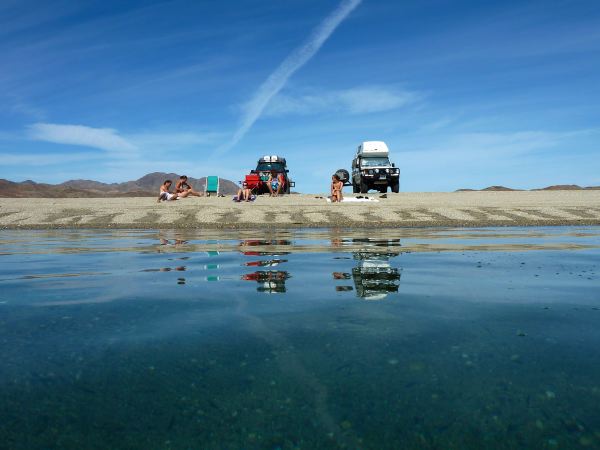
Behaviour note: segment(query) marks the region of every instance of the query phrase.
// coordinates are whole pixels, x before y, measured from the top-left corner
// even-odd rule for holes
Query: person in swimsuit
[[[248,188],[246,183],[243,184],[243,185],[238,191],[236,199],[237,202],[245,201],[248,202],[252,200],[252,189]]]
[[[176,184],[175,192],[178,194],[186,192],[190,195],[199,197],[204,195],[194,190],[193,189],[187,182],[188,178],[186,175],[182,175],[179,180]]]
[[[343,199],[342,191],[343,187],[343,183],[340,178],[337,174],[332,175],[331,192],[331,202],[341,202]]]
[[[171,193],[169,190],[172,184],[172,180],[166,180],[161,187],[157,201],[159,204],[161,200],[166,201],[173,201],[178,199],[187,197],[190,193],[187,191],[179,193]]]
[[[270,192],[270,196],[278,197],[285,183],[285,179],[282,173],[277,174],[276,170],[272,170],[269,176],[267,183],[268,188]]]

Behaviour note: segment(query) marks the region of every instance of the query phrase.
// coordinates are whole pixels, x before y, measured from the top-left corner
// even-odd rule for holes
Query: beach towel
[[[239,202],[244,201],[239,199],[238,198],[237,194],[235,197],[234,195],[232,200],[236,202]],[[249,201],[255,201],[256,197],[256,195],[251,195],[249,199]]]
[[[379,200],[372,198],[364,198],[348,197],[344,197],[342,200],[343,203],[358,202],[379,202]],[[329,203],[331,203],[331,199],[329,197],[325,200]]]

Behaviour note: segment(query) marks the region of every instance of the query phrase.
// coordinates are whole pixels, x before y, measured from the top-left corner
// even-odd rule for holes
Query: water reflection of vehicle
[[[292,242],[288,240],[274,239],[267,240],[261,239],[247,239],[240,242],[240,246],[269,246],[273,245],[288,246],[292,245]]]
[[[273,293],[286,293],[285,281],[291,277],[287,271],[272,271],[258,271],[248,274],[243,275],[241,279],[248,281],[255,281],[260,285],[256,288],[258,292]]]
[[[270,246],[288,246],[292,245],[292,242],[288,240],[264,240],[252,239],[250,240],[242,240],[240,243],[240,250],[244,255],[249,256],[275,256],[289,254],[289,252],[283,251],[244,251],[244,247],[248,247],[263,246],[267,247]]]
[[[380,254],[355,252],[354,259],[359,261],[358,265],[352,269],[352,273],[357,295],[358,296],[367,300],[380,300],[386,298],[389,292],[398,292],[401,273],[397,268],[391,267],[389,262],[391,257],[396,256],[398,253],[388,253]]]
[[[377,247],[377,252],[363,252],[359,251],[353,253],[354,260],[358,261],[358,265],[352,269],[352,275],[357,295],[358,296],[367,300],[380,300],[386,298],[389,293],[398,292],[401,273],[398,269],[390,265],[390,259],[399,255],[399,251],[379,251],[385,249],[391,250],[401,246],[399,239],[380,239],[368,238],[366,239],[353,239],[353,244],[359,243],[363,243],[370,247]]]
[[[273,267],[279,265],[279,264],[287,262],[287,260],[285,259],[274,259],[270,260],[262,260],[246,262],[244,265],[247,266],[253,266],[266,267],[264,266]]]

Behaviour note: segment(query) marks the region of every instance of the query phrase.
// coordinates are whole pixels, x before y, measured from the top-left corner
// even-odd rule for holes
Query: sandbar
[[[436,192],[388,193],[382,199],[381,194],[366,194],[378,202],[327,203],[325,194],[295,194],[274,198],[259,196],[256,201],[249,203],[235,203],[230,196],[224,197],[188,198],[177,201],[157,203],[153,197],[84,198],[0,198],[0,229],[98,228],[158,229],[276,228],[331,227],[364,228],[375,227],[440,227],[535,226],[570,225],[600,225],[600,190],[585,190],[580,191],[519,191],[501,192],[487,191],[440,193]]]

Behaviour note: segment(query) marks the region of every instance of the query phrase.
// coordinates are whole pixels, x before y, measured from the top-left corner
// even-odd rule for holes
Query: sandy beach
[[[0,199],[0,227],[5,229],[100,228],[133,228],[137,229],[156,228],[248,228],[267,227],[276,228],[329,227],[374,227],[454,226],[463,227],[501,226],[580,225],[600,225],[600,191],[518,191],[510,192],[403,193],[395,194],[388,193],[386,198],[381,198],[381,194],[369,194],[368,197],[378,201],[329,204],[322,194],[305,194],[271,198],[262,196],[252,203],[235,203],[228,197],[191,198],[157,204],[154,198],[128,198]]]

